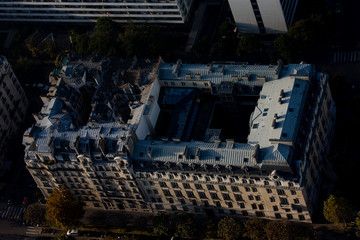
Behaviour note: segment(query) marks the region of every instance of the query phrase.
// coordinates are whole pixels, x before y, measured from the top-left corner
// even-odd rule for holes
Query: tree
[[[194,44],[192,48],[191,47],[191,52],[196,56],[194,57],[199,58],[206,57],[209,53],[211,47],[210,40],[207,38],[209,37],[204,36],[204,37]]]
[[[311,224],[303,223],[293,223],[291,229],[291,240],[311,240],[315,239],[315,233],[314,229]]]
[[[45,219],[45,214],[46,210],[45,206],[39,203],[33,203],[35,204],[30,204],[27,208],[24,213],[24,219],[27,224],[34,225],[39,224],[39,225],[43,223]]]
[[[163,214],[159,214],[161,215],[156,216],[153,221],[154,225],[153,230],[155,234],[158,234],[162,236],[169,236],[173,234],[173,229],[172,222],[169,215]]]
[[[74,30],[71,30],[70,32],[72,43],[74,44],[75,52],[80,55],[83,56],[85,56],[91,53],[90,47],[89,44],[89,36],[85,33],[79,33]]]
[[[175,236],[181,237],[184,238],[188,238],[193,237],[196,233],[196,224],[192,215],[187,214],[185,215],[180,215],[176,220],[176,229]]]
[[[344,223],[346,226],[346,223],[352,221],[354,216],[353,215],[353,211],[351,207],[344,198],[335,196],[336,195],[330,195],[328,199],[324,202],[324,206],[323,213],[326,220],[332,223],[337,223],[335,224]]]
[[[269,221],[271,222],[267,223],[264,229],[266,238],[269,240],[290,240],[291,238],[291,223],[287,221]]]
[[[98,17],[96,24],[90,37],[90,47],[94,52],[102,55],[111,56],[115,54],[116,54],[116,45],[117,47],[116,40],[117,32],[115,28],[115,24],[112,20],[111,18],[105,17],[100,17],[99,19]]]
[[[244,227],[245,231],[244,236],[250,238],[248,239],[257,240],[266,240],[266,233],[264,229],[265,224],[266,226],[267,221],[264,220],[259,218],[252,218],[254,219],[250,219],[244,222]]]
[[[360,238],[360,210],[357,214],[355,221],[356,227],[356,236]]]
[[[77,239],[73,236],[69,236],[65,234],[58,236],[52,239],[55,240],[75,240]]]
[[[54,189],[52,193],[49,196],[46,205],[47,209],[46,210],[46,218],[50,223],[57,227],[65,229],[75,227],[80,225],[80,220],[84,214],[84,203],[81,201],[77,201],[69,189],[65,189],[63,186],[59,189]]]
[[[240,56],[244,53],[248,54],[251,53],[251,54],[259,52],[260,48],[261,48],[261,44],[258,37],[256,35],[252,34],[245,34],[243,35],[242,35],[238,43],[237,51],[237,55]]]
[[[203,223],[202,230],[202,236],[205,238],[215,238],[217,235],[217,222],[215,220],[209,219]]]
[[[226,218],[221,219],[218,224],[218,236],[224,239],[225,240],[235,240],[239,238],[242,234],[242,228],[240,224],[234,218],[228,217],[224,217]]]

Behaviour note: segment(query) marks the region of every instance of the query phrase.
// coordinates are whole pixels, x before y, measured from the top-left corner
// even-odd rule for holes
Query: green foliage
[[[264,229],[266,236],[267,239],[270,240],[290,240],[291,238],[291,223],[287,221],[270,221],[265,227]]]
[[[244,237],[246,237],[252,240],[266,240],[266,233],[264,227],[267,223],[267,221],[259,218],[252,218],[254,219],[250,219],[244,222],[244,228],[245,230]]]
[[[206,221],[205,221],[202,226],[202,236],[205,238],[216,238],[217,236],[217,222],[214,220],[210,219]]]
[[[159,216],[154,217],[153,224],[154,225],[153,229],[154,233],[163,236],[171,236],[173,233],[173,227],[171,219],[169,215],[163,214],[157,215]]]
[[[130,21],[125,27],[124,31],[120,35],[119,33],[118,39],[121,44],[122,50],[126,57],[131,57],[135,55],[140,56],[151,56],[157,54],[161,46],[161,42],[160,35],[161,37],[159,26],[154,25],[142,24],[136,24]]]
[[[206,57],[209,53],[211,45],[210,46],[210,41],[207,36],[204,36],[202,39],[195,43],[191,49],[191,51],[194,55],[195,57],[199,59],[199,58]]]
[[[218,236],[224,239],[225,240],[235,240],[239,238],[242,234],[243,230],[241,224],[235,220],[236,219],[230,217],[226,217],[226,218],[221,219],[218,224]]]
[[[73,236],[69,236],[65,234],[58,236],[52,239],[57,240],[75,240],[77,239]]]
[[[355,217],[356,231],[356,236],[360,238],[360,210],[357,214],[356,219]]]
[[[54,189],[52,193],[48,196],[48,200],[46,204],[46,219],[52,224],[57,227],[65,229],[75,227],[80,225],[80,220],[84,214],[84,203],[76,200],[70,190],[61,187],[60,189]]]
[[[89,36],[85,33],[79,33],[74,30],[71,30],[70,33],[71,38],[74,45],[75,51],[78,54],[82,56],[85,56],[91,53],[90,51],[89,44]]]
[[[39,224],[39,225],[43,223],[45,219],[45,214],[46,210],[45,206],[39,203],[35,203],[29,205],[24,213],[24,215],[23,217],[26,223],[32,225]]]
[[[98,18],[96,24],[90,37],[90,41],[89,46],[92,51],[98,54],[108,56],[112,56],[116,54],[116,36],[117,36],[116,32],[115,23],[110,19],[112,18],[104,17],[100,17],[102,18]]]
[[[176,222],[176,229],[175,236],[181,237],[184,238],[189,238],[194,237],[195,234],[197,229],[196,224],[192,215],[186,214],[177,217]]]
[[[324,49],[328,50],[330,38],[330,33],[328,29],[329,22],[327,18],[323,16],[313,15],[308,18],[297,21],[293,26],[289,27],[287,34],[280,36],[275,40],[274,45],[276,51],[285,61],[290,62],[298,62],[303,60],[307,60],[307,61],[315,59],[319,54],[323,53]]]
[[[291,240],[314,240],[315,238],[315,232],[311,224],[305,223],[292,223],[291,230]]]
[[[340,197],[336,197],[335,195],[330,195],[328,199],[324,202],[324,206],[323,213],[326,220],[332,223],[337,223],[335,224],[343,223],[345,224],[353,220],[354,216],[353,215],[353,211],[351,207],[344,198]]]
[[[253,34],[246,34],[242,35],[238,43],[237,51],[237,55],[241,57],[243,53],[249,54],[249,53],[251,54],[259,52],[260,48],[261,48],[261,44],[259,39],[258,36],[257,36]]]

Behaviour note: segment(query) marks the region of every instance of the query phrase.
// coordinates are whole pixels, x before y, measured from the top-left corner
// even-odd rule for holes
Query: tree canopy
[[[343,223],[345,224],[353,220],[354,217],[352,208],[351,207],[344,198],[335,196],[336,195],[330,195],[327,200],[325,200],[324,204],[323,213],[326,220],[332,223]]]
[[[176,230],[175,235],[179,237],[186,238],[190,238],[195,236],[197,227],[193,217],[191,216],[193,215],[185,214],[184,215],[180,215],[176,220]]]
[[[40,203],[35,203],[29,205],[24,213],[24,215],[23,217],[26,223],[32,225],[41,224],[44,222],[45,218],[45,214],[46,210],[45,206]]]
[[[84,203],[76,200],[74,196],[70,191],[70,190],[63,187],[59,189],[54,189],[52,193],[49,196],[46,205],[46,219],[52,224],[57,227],[65,229],[78,226],[80,224],[80,220],[84,214]]]
[[[235,240],[242,236],[243,231],[241,224],[238,222],[233,218],[229,217],[224,217],[226,218],[221,219],[218,224],[218,236],[224,239],[225,240]]]
[[[244,236],[247,237],[252,240],[267,240],[266,235],[265,228],[264,228],[267,223],[267,221],[259,218],[252,218],[254,219],[250,219],[244,222],[244,227],[245,231]]]
[[[163,214],[157,215],[159,216],[154,217],[153,224],[153,230],[155,234],[158,234],[164,236],[169,236],[173,234],[173,227],[171,219],[169,215]]]

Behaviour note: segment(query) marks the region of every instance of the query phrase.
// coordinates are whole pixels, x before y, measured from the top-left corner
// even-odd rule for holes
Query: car
[[[73,229],[67,231],[67,235],[70,236],[70,235],[75,236],[79,235],[79,230]]]
[[[14,204],[13,199],[8,199],[8,205],[10,206]]]
[[[28,197],[24,197],[23,201],[22,202],[23,205],[27,205],[29,202],[29,201]]]

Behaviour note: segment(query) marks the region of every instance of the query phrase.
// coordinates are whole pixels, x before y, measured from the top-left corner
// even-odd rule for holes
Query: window
[[[177,207],[173,205],[171,205],[172,212],[173,211],[177,211]]]
[[[185,82],[181,82],[182,86],[185,86],[187,84]]]
[[[214,190],[214,186],[212,185],[207,185],[208,190]]]
[[[285,195],[285,191],[281,189],[277,189],[278,196],[279,195]]]
[[[192,204],[192,205],[197,206],[197,201],[195,200],[191,200]]]
[[[235,192],[239,192],[239,188],[236,186],[231,186],[232,191]]]
[[[167,186],[165,182],[159,182],[160,187],[167,187]]]
[[[191,191],[186,191],[187,196],[190,198],[195,198],[195,196],[193,192]]]
[[[181,204],[185,204],[185,200],[181,198],[182,199],[179,199]]]
[[[289,108],[289,110],[288,108],[289,112],[293,112],[294,110],[294,108]]]
[[[245,210],[243,210],[242,213],[243,216],[248,216],[248,212]]]
[[[278,209],[279,211],[278,206],[273,206],[273,210],[276,211],[278,211]]]
[[[193,84],[192,82],[193,86],[197,86],[197,83],[193,82]]]
[[[178,184],[177,183],[171,182],[171,186],[174,188],[179,188]]]
[[[257,129],[259,125],[258,123],[254,123],[252,128],[255,129]]]
[[[282,218],[280,213],[275,213],[275,218],[277,219],[281,219]]]
[[[202,185],[200,184],[195,184],[195,188],[198,189],[202,189]]]
[[[305,219],[304,215],[299,215],[299,220],[305,220]]]
[[[264,208],[263,204],[259,204],[258,207],[260,210],[263,210]]]
[[[174,203],[174,200],[171,198],[167,198],[168,202],[170,203]]]
[[[280,202],[281,204],[288,205],[289,204],[287,199],[285,198],[280,198]]]
[[[291,194],[294,195],[296,195],[296,191],[295,190],[291,190]]]
[[[245,191],[248,192],[250,192],[250,188],[249,187],[245,187]]]
[[[183,209],[183,211],[187,212],[188,211],[188,207],[184,206],[182,207]]]
[[[270,201],[273,202],[275,202],[275,198],[274,197],[270,197]]]
[[[267,193],[272,193],[272,190],[268,188],[266,189]]]
[[[214,199],[219,199],[217,194],[215,193],[210,193],[211,198]]]
[[[186,189],[189,189],[190,187],[191,186],[187,183],[183,183],[183,187]]]
[[[260,211],[256,211],[255,213],[257,217],[264,217],[264,213]]]
[[[251,203],[252,209],[257,209],[257,206],[254,202],[252,205]]]
[[[241,202],[237,204],[241,207],[239,208],[245,208],[245,204],[242,202]]]
[[[252,191],[255,192],[257,192],[257,188],[256,187],[252,187]]]
[[[218,201],[214,201],[214,202],[216,206],[217,207],[221,207],[221,203]]]
[[[248,198],[249,200],[253,200],[254,199],[252,195],[249,195]]]
[[[292,220],[293,218],[292,214],[287,214],[287,216],[288,220]]]
[[[227,190],[226,186],[222,185],[219,185],[220,190],[223,191],[227,191]]]
[[[182,191],[177,190],[173,191],[175,192],[176,197],[183,197],[182,193],[180,192]]]
[[[228,195],[230,194],[224,194],[226,193],[222,194],[224,200],[231,200],[230,196]]]
[[[295,204],[299,204],[299,199],[295,198],[294,201]]]
[[[243,201],[243,199],[241,195],[239,194],[234,194],[236,201]]]
[[[226,203],[230,209],[231,207],[232,209],[233,205],[232,202],[228,202]]]
[[[205,198],[206,200],[207,197],[205,193],[203,192],[199,192],[200,199],[201,198]]]
[[[256,201],[260,201],[261,199],[261,197],[259,196],[255,196]]]
[[[164,195],[167,196],[172,196],[169,190],[163,190]]]

